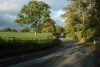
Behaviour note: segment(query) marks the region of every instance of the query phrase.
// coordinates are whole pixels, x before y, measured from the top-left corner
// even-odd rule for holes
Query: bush
[[[13,30],[9,28],[2,28],[4,29],[0,29],[0,32],[9,32]]]
[[[27,29],[20,29],[16,32],[31,32]]]
[[[12,31],[13,32],[17,32],[17,30],[13,28]]]

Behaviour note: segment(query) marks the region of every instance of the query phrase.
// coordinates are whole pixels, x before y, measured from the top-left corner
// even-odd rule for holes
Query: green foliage
[[[23,6],[21,9],[21,10],[17,16],[16,23],[20,24],[21,26],[25,26],[30,28],[30,29],[34,28],[37,33],[39,31],[41,27],[41,23],[43,23],[46,19],[50,18],[50,13],[51,13],[49,9],[50,9],[50,6],[42,1],[29,1],[29,3],[28,4]]]
[[[56,33],[60,35],[59,36],[65,37],[63,36],[65,36],[64,32],[65,34],[64,28],[60,26],[56,25]]]
[[[24,28],[22,29],[17,30],[17,32],[29,32],[30,30]]]
[[[12,32],[17,32],[17,29],[14,29],[13,27]]]
[[[1,30],[0,28],[0,32],[9,32],[13,30],[10,28],[2,28]]]
[[[85,0],[68,0],[70,1],[70,5],[64,8],[64,10],[67,12],[61,16],[67,21],[65,21],[66,23],[65,28],[67,35],[67,37],[70,37],[74,39],[75,38],[80,41],[83,40],[85,41],[83,42],[92,41],[96,38],[97,39],[99,39],[100,35],[97,34],[100,33],[100,15],[99,13],[100,9],[96,7],[100,7],[98,4],[98,2],[100,2],[99,0],[87,0],[89,1]]]
[[[47,21],[46,19],[42,25],[41,30],[41,32],[48,33],[55,33],[55,22],[51,19],[47,19]]]
[[[59,33],[63,33],[64,32],[64,28],[60,26],[56,25],[56,32]]]

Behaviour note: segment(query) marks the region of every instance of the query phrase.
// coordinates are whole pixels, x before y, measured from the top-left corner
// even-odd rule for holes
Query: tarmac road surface
[[[77,45],[76,42],[74,42],[68,41],[64,39],[60,39],[64,42],[60,45],[63,45],[63,47],[61,47],[58,49],[53,49],[56,51],[54,52],[53,53],[39,58],[30,60],[28,61],[23,62],[8,66],[9,67],[95,67],[93,61],[93,56],[91,51],[92,50],[87,47],[82,45]]]

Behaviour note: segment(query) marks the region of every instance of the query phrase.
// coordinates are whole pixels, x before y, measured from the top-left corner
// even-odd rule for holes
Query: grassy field
[[[20,32],[0,32],[0,59],[12,57],[14,57],[27,54],[29,53],[33,53],[39,51],[48,49],[56,46],[60,44],[60,40],[56,39],[56,37],[51,34],[47,33],[38,33],[36,36],[34,33],[22,32],[24,33]]]
[[[54,39],[56,37],[51,35],[53,34],[45,33],[37,33],[37,35],[34,34],[36,33],[24,32],[0,32],[0,38],[6,40],[6,39],[9,40],[10,38],[10,40],[14,38],[22,40],[43,40]]]

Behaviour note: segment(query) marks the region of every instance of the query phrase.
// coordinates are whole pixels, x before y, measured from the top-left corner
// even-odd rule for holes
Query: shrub
[[[19,29],[18,32],[29,32],[29,30],[27,29]]]
[[[0,28],[0,32],[9,32],[13,30],[10,28],[2,28],[1,30]]]
[[[17,30],[13,28],[12,31],[13,32],[17,32]]]

